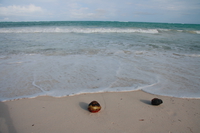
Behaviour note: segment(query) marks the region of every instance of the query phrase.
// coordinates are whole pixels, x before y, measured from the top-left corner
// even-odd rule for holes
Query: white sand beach
[[[158,96],[146,93],[142,91],[133,91],[131,92],[110,92],[102,93],[84,94],[73,96],[69,96],[60,98],[56,98],[48,96],[42,96],[30,99],[22,99],[4,102],[0,102],[0,132],[3,133],[64,133],[68,132],[73,133],[139,133],[196,133],[200,131],[200,99],[189,99],[177,98],[162,96]],[[99,102],[102,108],[100,112],[96,113],[90,113],[87,109],[89,103],[94,100]],[[151,105],[150,100],[156,97],[163,100],[163,104],[156,106]]]

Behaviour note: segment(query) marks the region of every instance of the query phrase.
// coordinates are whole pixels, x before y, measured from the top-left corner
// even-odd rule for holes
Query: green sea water
[[[93,27],[100,27],[125,28],[142,28],[159,29],[164,29],[181,30],[200,30],[200,25],[198,24],[188,24],[170,23],[157,23],[139,22],[125,22],[107,21],[48,21],[50,22],[44,21],[40,21],[42,22],[0,22],[0,28],[20,27],[25,27],[44,26],[74,26]]]

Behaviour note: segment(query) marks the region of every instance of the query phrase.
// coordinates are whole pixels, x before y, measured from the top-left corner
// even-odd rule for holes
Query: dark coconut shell
[[[163,103],[163,101],[161,99],[155,98],[151,100],[151,104],[154,105],[159,105]]]
[[[100,104],[96,101],[92,101],[88,106],[88,110],[93,113],[99,112],[101,109],[101,108]]]

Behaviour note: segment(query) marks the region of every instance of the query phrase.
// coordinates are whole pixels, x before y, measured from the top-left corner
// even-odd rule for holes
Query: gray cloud
[[[5,16],[25,16],[29,15],[33,13],[36,13],[43,12],[43,9],[40,7],[36,6],[32,4],[25,6],[21,6],[15,5],[4,7],[0,7],[0,15]]]

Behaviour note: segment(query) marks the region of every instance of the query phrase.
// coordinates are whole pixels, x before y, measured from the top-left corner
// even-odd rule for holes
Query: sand
[[[141,91],[134,91],[132,92],[112,92],[89,94],[84,94],[73,96],[69,96],[60,98],[56,98],[48,96],[42,96],[30,99],[23,99],[11,101],[0,102],[0,133],[198,133],[200,130],[200,99],[186,99],[152,95]],[[87,109],[88,104],[93,100],[98,101],[102,107],[101,111],[97,113],[90,113]],[[153,106],[150,104],[150,100],[155,97],[160,98],[165,102],[159,106]]]

